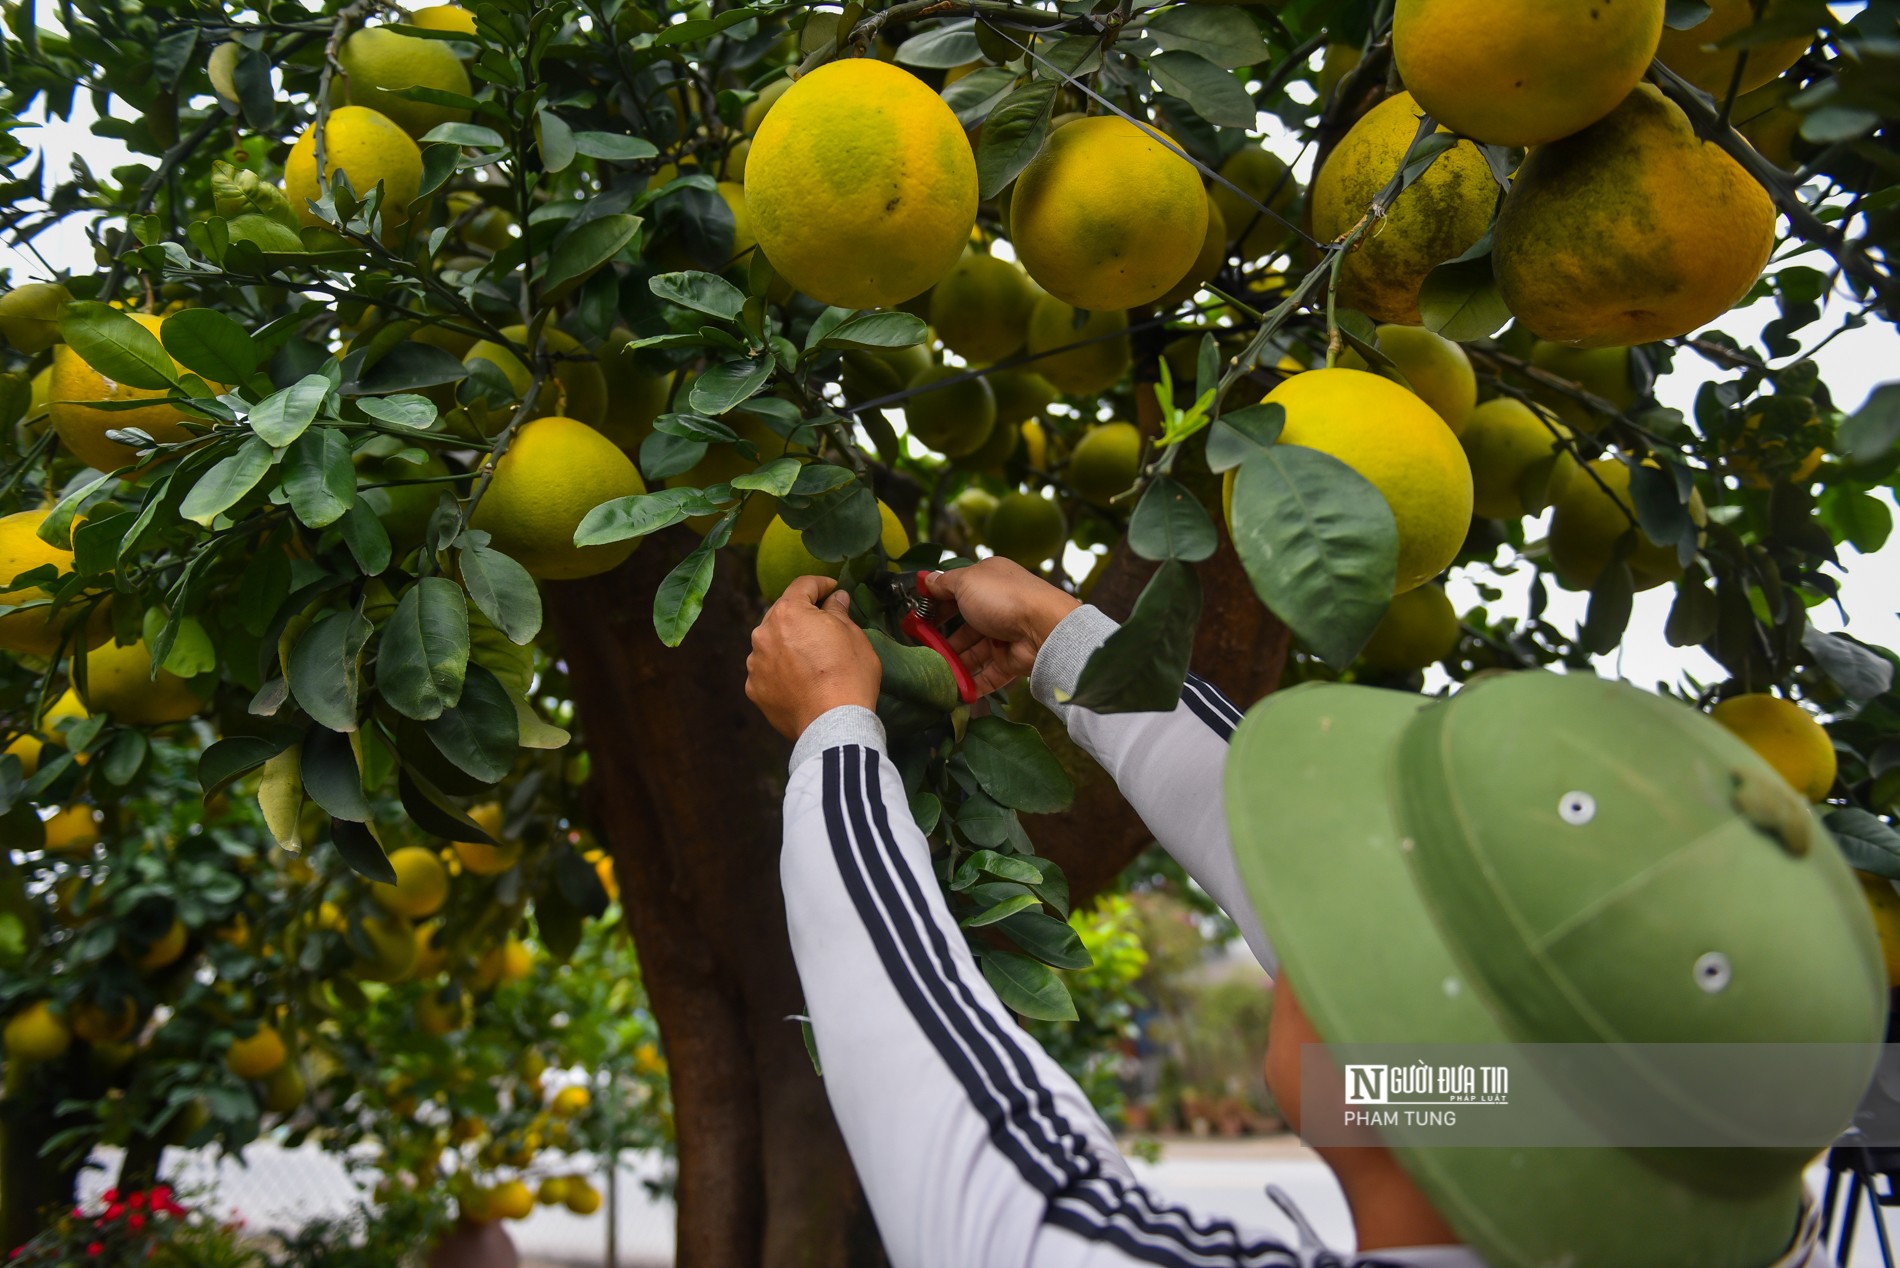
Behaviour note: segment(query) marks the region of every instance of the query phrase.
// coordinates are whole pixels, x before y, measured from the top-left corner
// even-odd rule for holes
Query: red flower
[[[150,1194],[152,1201],[155,1206],[162,1204],[168,1205],[172,1204],[174,1195],[172,1187],[166,1185],[159,1185],[150,1190]]]
[[[146,1217],[142,1214],[134,1214],[128,1217],[127,1224],[135,1232],[142,1231],[146,1222]]]
[[[135,1211],[142,1209],[146,1201],[146,1194],[142,1192],[134,1192],[127,1197],[125,1204]]]
[[[119,1201],[119,1194],[116,1188],[107,1189],[101,1196],[103,1202],[112,1203]]]
[[[106,1207],[101,1218],[101,1222],[108,1222],[118,1219],[126,1209],[123,1203],[113,1202]]]
[[[102,1243],[96,1241],[89,1244],[87,1251],[88,1257],[100,1257],[104,1252],[104,1247]]]

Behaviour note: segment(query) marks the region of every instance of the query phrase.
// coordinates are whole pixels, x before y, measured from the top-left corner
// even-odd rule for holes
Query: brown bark
[[[680,648],[665,649],[652,631],[651,599],[660,581],[695,540],[679,528],[645,542],[625,566],[601,577],[545,588],[593,765],[588,794],[595,825],[613,853],[647,989],[668,1050],[679,1135],[678,1262],[682,1268],[876,1264],[882,1259],[853,1173],[796,1023],[785,1019],[804,1010],[791,959],[778,875],[779,815],[788,750],[743,695],[744,661],[759,613],[736,556],[724,555],[701,619]]]

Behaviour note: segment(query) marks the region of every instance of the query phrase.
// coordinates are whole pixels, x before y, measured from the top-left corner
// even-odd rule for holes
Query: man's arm
[[[793,949],[830,1101],[893,1263],[903,1268],[1130,1268],[1138,1264],[1207,1268],[1299,1265],[1299,1255],[1279,1242],[1247,1236],[1225,1221],[1202,1220],[1151,1196],[1136,1183],[1104,1125],[1073,1080],[1019,1027],[982,976],[930,870],[928,842],[910,816],[898,773],[884,757],[882,729],[868,709],[844,708],[823,716],[800,738],[785,805],[785,843],[781,868]]]
[[[1036,697],[1063,717],[1073,738],[1101,763],[1158,841],[1234,920],[1251,950],[1270,973],[1278,964],[1239,876],[1225,821],[1222,778],[1228,739],[1242,712],[1207,682],[1190,675],[1177,705],[1171,712],[1103,715],[1068,704],[1088,658],[1118,626],[1111,619],[1008,560],[991,558],[971,567],[930,575],[930,590],[955,605],[955,631],[950,640],[986,692],[1028,675]]]

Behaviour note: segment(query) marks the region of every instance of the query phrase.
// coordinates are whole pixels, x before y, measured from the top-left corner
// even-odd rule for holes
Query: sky
[[[1865,641],[1900,650],[1900,535],[1899,531],[1877,554],[1862,556],[1849,545],[1841,546],[1841,612],[1831,604],[1810,610],[1811,621],[1822,630],[1845,630]],[[1699,648],[1670,648],[1662,633],[1675,587],[1665,585],[1638,595],[1623,646],[1597,662],[1599,670],[1647,687],[1682,683],[1685,675],[1705,684],[1721,680],[1725,672]],[[1815,357],[1838,405],[1851,414],[1877,385],[1900,375],[1900,332],[1877,322],[1834,340]],[[62,177],[77,152],[98,175],[134,158],[118,141],[90,134],[90,102],[82,96],[74,119],[20,132],[23,141],[44,151],[49,183]],[[1478,581],[1502,590],[1505,596],[1489,607],[1494,614],[1525,614],[1531,571],[1527,568],[1505,578],[1482,571],[1452,577],[1447,590],[1461,612],[1479,604]],[[71,218],[35,241],[41,256],[53,266],[83,273],[90,268],[91,248],[79,219]],[[1659,403],[1690,413],[1699,385],[1716,375],[1712,366],[1686,351],[1676,357],[1677,372],[1658,381]],[[1771,300],[1728,314],[1714,325],[1749,346],[1776,312]],[[1545,618],[1561,629],[1575,629],[1583,620],[1588,596],[1552,586]],[[1303,181],[1311,181],[1310,157],[1300,158],[1298,144],[1274,118],[1260,116],[1265,144],[1291,161]],[[15,282],[48,276],[41,260],[0,243],[0,268],[11,268]],[[1834,301],[1819,322],[1803,333],[1809,346],[1831,329],[1845,307]],[[1090,557],[1073,546],[1066,566],[1073,576],[1086,575]],[[1830,262],[1816,252],[1779,261],[1776,266],[1799,262],[1826,269]],[[1449,680],[1435,670],[1426,684],[1436,690]],[[1541,520],[1527,535],[1532,542],[1542,537]]]

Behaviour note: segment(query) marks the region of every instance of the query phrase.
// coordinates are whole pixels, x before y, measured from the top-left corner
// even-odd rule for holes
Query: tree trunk
[[[790,954],[777,867],[787,744],[772,732],[744,695],[745,659],[760,609],[739,558],[724,553],[702,617],[679,649],[663,648],[653,633],[649,595],[695,540],[681,528],[655,535],[622,568],[600,577],[545,588],[592,764],[588,795],[594,826],[613,853],[645,983],[670,1059],[679,1145],[677,1260],[682,1268],[853,1268],[885,1262],[866,1205],[796,1024],[785,1019],[804,1010]],[[1200,567],[1208,599],[1196,646],[1196,666],[1244,705],[1271,688],[1285,657],[1286,630],[1256,603],[1230,547]],[[1029,826],[1041,850],[1064,866],[1078,900],[1100,890],[1148,843],[1148,834],[1111,788],[1092,787],[1068,816],[1042,816]],[[1095,600],[1113,615],[1124,616],[1150,569],[1123,550],[1095,590]]]
[[[778,874],[781,805],[789,749],[744,697],[743,685],[750,633],[761,612],[736,556],[723,553],[702,617],[680,648],[666,649],[653,633],[650,595],[696,539],[680,528],[645,542],[626,565],[608,575],[545,588],[593,767],[588,791],[595,827],[612,850],[648,993],[669,1055],[679,1143],[678,1262],[683,1268],[873,1265],[883,1261],[867,1210],[794,1016],[804,1011],[791,957]]]

